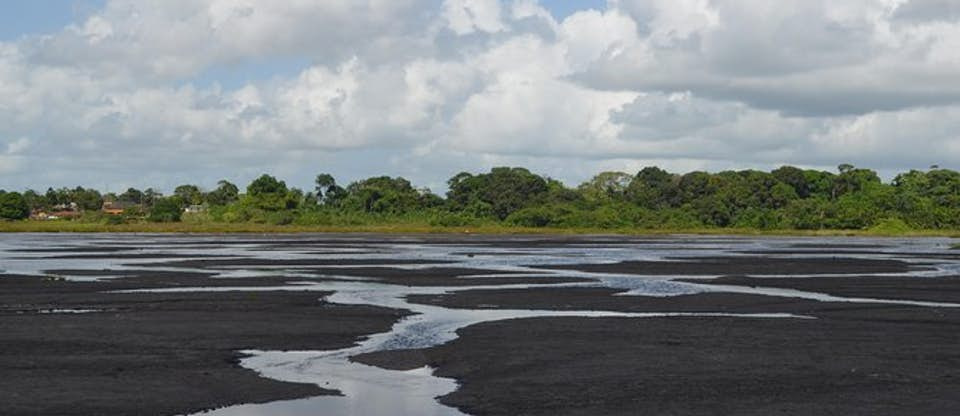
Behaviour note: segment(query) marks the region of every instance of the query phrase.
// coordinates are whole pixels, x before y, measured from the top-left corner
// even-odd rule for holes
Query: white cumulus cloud
[[[345,181],[379,174],[406,175],[418,183],[439,187],[456,171],[485,169],[498,164],[520,164],[570,182],[585,180],[598,170],[636,170],[649,163],[676,170],[773,167],[785,163],[817,167],[849,162],[890,170],[931,166],[960,167],[960,13],[953,2],[936,0],[670,0],[610,0],[605,10],[582,10],[559,20],[537,0],[337,0],[333,1],[199,0],[108,0],[100,10],[58,31],[0,43],[0,166],[6,188],[86,185],[99,187],[154,186],[169,188],[188,181],[210,186],[223,177],[241,182],[265,171],[287,176],[291,184],[306,186],[317,172],[330,171]],[[231,67],[248,72],[245,80],[229,80]]]

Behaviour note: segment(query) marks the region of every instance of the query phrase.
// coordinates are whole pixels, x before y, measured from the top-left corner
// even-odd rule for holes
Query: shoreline
[[[960,230],[949,229],[939,230],[915,230],[891,232],[866,229],[862,230],[829,229],[809,230],[783,229],[770,230],[735,228],[647,229],[619,228],[537,228],[502,225],[459,226],[455,227],[405,223],[349,226],[303,225],[277,225],[246,223],[142,223],[111,225],[107,224],[60,221],[0,221],[0,234],[31,233],[68,233],[91,234],[117,233],[124,234],[152,233],[163,234],[315,234],[382,234],[459,235],[520,236],[524,235],[547,236],[595,235],[626,236],[671,236],[684,235],[707,236],[796,237],[938,237],[960,238]]]

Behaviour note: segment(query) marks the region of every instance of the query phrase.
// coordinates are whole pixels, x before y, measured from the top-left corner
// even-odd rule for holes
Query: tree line
[[[214,189],[205,190],[195,185],[180,185],[168,197],[153,189],[131,189],[119,194],[106,194],[84,187],[52,189],[42,193],[31,190],[21,193],[0,191],[0,218],[15,220],[27,218],[31,213],[68,209],[84,212],[78,220],[120,222],[144,221],[175,222],[189,217],[197,221],[314,225],[359,225],[372,223],[419,222],[439,226],[464,226],[494,223],[530,227],[625,229],[685,229],[722,227],[760,229],[864,229],[874,227],[895,227],[921,229],[960,229],[960,172],[934,167],[926,171],[913,170],[897,175],[890,183],[884,183],[875,171],[844,164],[832,172],[785,166],[769,172],[751,170],[674,174],[657,167],[647,167],[634,174],[604,171],[573,189],[558,181],[518,167],[496,167],[485,173],[459,173],[448,180],[448,190],[443,197],[399,177],[378,176],[357,181],[343,187],[330,174],[318,174],[312,190],[293,188],[271,175],[261,175],[243,190],[229,181],[220,181]],[[105,203],[124,208],[121,216],[108,216],[100,212]]]

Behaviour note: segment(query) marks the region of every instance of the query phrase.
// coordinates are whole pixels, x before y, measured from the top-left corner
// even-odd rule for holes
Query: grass
[[[207,234],[238,233],[282,234],[288,233],[416,233],[471,234],[556,234],[560,235],[583,234],[663,235],[670,234],[776,236],[889,236],[960,237],[960,230],[913,230],[896,227],[878,227],[866,230],[770,230],[730,228],[654,229],[621,228],[617,229],[589,228],[534,228],[495,224],[472,226],[439,226],[422,223],[387,223],[383,224],[334,226],[324,225],[272,225],[268,224],[203,222],[107,224],[92,222],[64,221],[14,221],[0,223],[0,232],[79,233],[199,233]],[[960,243],[953,248],[960,249]]]

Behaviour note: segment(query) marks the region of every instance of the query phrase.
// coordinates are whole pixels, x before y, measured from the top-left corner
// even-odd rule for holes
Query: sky
[[[261,173],[274,174],[293,186],[309,189],[317,173],[331,173],[342,183],[378,175],[402,176],[441,193],[448,178],[461,171],[482,172],[496,166],[522,166],[573,186],[609,169],[633,173],[652,164],[679,173],[697,170],[772,169],[785,164],[833,171],[842,162],[875,169],[888,179],[897,172],[933,166],[960,169],[960,0],[321,0],[13,0],[0,3],[0,189],[17,190],[80,185],[107,191],[152,187],[168,191],[187,182],[211,189],[222,178],[243,186]]]

